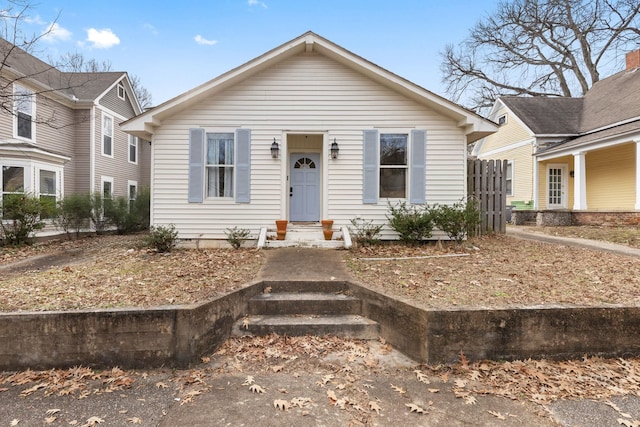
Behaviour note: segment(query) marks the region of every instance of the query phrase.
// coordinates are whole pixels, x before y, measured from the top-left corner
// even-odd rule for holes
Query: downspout
[[[536,154],[538,150],[538,144],[536,140],[533,144],[533,192],[534,210],[539,210],[539,162],[538,158]]]
[[[90,168],[90,175],[89,180],[90,182],[89,193],[92,194],[95,192],[95,132],[96,128],[95,119],[95,103],[90,109],[90,147],[90,162],[89,160]]]

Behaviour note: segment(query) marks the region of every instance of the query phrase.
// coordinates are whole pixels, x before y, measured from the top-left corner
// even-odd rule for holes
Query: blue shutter
[[[193,203],[202,203],[204,196],[204,170],[205,148],[205,131],[201,128],[194,128],[189,130],[189,161],[188,184],[188,202]]]
[[[425,182],[426,160],[426,130],[411,130],[411,151],[410,174],[410,183],[409,202],[413,204],[424,204],[426,201],[425,195],[426,189]]]
[[[379,178],[379,167],[378,130],[365,130],[363,133],[363,204],[375,204],[378,202],[379,190],[379,186],[378,182]]]
[[[250,203],[250,171],[251,141],[251,129],[237,129],[236,134],[236,195],[235,199],[237,203]]]

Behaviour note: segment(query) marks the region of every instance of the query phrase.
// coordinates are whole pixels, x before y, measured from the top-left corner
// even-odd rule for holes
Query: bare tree
[[[443,60],[441,69],[447,93],[456,100],[474,109],[481,109],[491,106],[497,97],[503,95],[552,96],[581,96],[596,82],[600,80],[603,70],[611,71],[613,63],[624,53],[640,44],[640,3],[636,0],[501,0],[498,5],[496,13],[480,20],[471,30],[467,38],[458,46],[448,45],[441,54]]]
[[[143,110],[152,106],[152,95],[141,83],[139,76],[135,75],[130,75],[130,81],[132,88],[135,93],[137,98],[140,105]]]

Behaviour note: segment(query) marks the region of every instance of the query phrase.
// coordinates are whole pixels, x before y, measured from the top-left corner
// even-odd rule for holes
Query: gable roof
[[[526,97],[506,96],[499,99],[510,110],[536,135],[552,135],[557,134],[561,135],[576,134],[579,132],[580,119],[580,113],[583,107],[583,98],[555,97]]]
[[[82,102],[92,102],[102,96],[115,84],[127,76],[127,72],[63,72],[0,37],[0,55],[5,60],[0,71],[12,73],[15,82],[24,81],[36,86],[43,91],[72,107]],[[135,101],[137,112],[141,110]]]
[[[150,141],[155,128],[166,118],[202,100],[283,60],[302,52],[316,52],[340,63],[403,95],[408,97],[456,121],[465,131],[467,142],[472,142],[496,131],[497,127],[494,123],[467,109],[433,93],[393,73],[382,68],[312,32],[308,32],[275,48],[256,58],[141,114],[121,124],[124,131]]]

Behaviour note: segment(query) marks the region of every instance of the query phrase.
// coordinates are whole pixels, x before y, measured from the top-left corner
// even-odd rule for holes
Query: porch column
[[[640,140],[635,140],[636,149],[635,164],[635,191],[636,195],[635,200],[635,209],[640,211]]]
[[[586,193],[585,152],[579,152],[574,154],[574,201],[573,210],[587,210]]]

